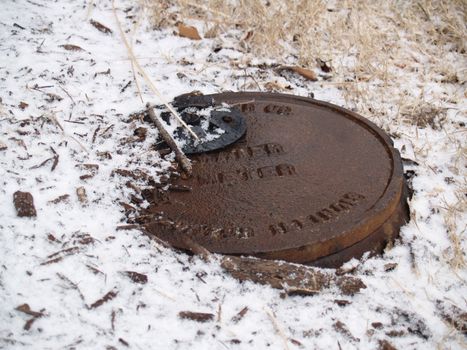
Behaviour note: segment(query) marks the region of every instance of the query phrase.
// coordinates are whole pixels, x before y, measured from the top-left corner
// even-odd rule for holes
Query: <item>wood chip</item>
[[[91,25],[93,25],[96,29],[105,34],[112,34],[112,30],[107,27],[99,22],[92,19],[90,21]]]
[[[59,159],[59,155],[57,154],[55,154],[53,158],[53,163],[51,169],[51,171],[54,171],[58,164]]]
[[[47,239],[52,242],[54,242],[58,241],[54,235],[52,234],[48,234]]]
[[[100,124],[95,130],[93,133],[92,140],[91,142],[94,143],[96,139],[98,131],[100,130]]]
[[[84,51],[84,49],[83,49],[79,46],[71,44],[63,44],[65,45],[60,45],[60,47],[61,47],[68,51]]]
[[[399,264],[395,263],[388,263],[384,265],[384,270],[387,272],[394,270],[397,266]]]
[[[25,30],[26,28],[16,23],[13,23],[13,26],[18,28],[22,30]]]
[[[1,141],[0,142],[0,151],[6,150],[8,148],[6,144]]]
[[[116,229],[117,231],[128,230],[138,229],[142,226],[138,224],[130,224],[128,225],[120,225],[116,227]]]
[[[109,67],[106,71],[97,72],[94,74],[94,78],[95,78],[99,75],[110,75],[111,71]]]
[[[57,204],[63,202],[69,202],[69,199],[70,195],[68,194],[64,194],[52,200],[48,201],[48,203],[53,204]]]
[[[115,331],[115,327],[116,311],[114,310],[112,310],[111,315],[111,327],[112,331]]]
[[[338,287],[344,295],[353,295],[357,293],[362,289],[366,289],[366,286],[361,279],[355,277],[349,276],[343,276],[338,278],[335,282]]]
[[[214,314],[208,313],[202,313],[187,311],[183,311],[178,313],[179,317],[183,319],[187,319],[199,322],[206,322],[210,321],[214,319]]]
[[[318,58],[317,61],[318,64],[321,70],[326,73],[330,73],[332,70],[332,69],[331,65],[327,62]]]
[[[118,292],[116,291],[110,291],[107,293],[101,298],[92,304],[90,306],[91,309],[96,308],[109,301],[113,299],[117,296]]]
[[[82,233],[78,231],[73,234],[69,242],[69,243],[77,246],[81,245],[85,245],[94,244],[94,242],[97,240],[89,234],[87,233]]]
[[[383,328],[383,324],[380,322],[373,322],[372,321],[371,326],[376,329],[381,329]]]
[[[82,180],[86,180],[94,177],[96,175],[94,174],[84,174],[86,175],[81,175],[79,178]]]
[[[277,289],[283,289],[285,285],[289,288],[294,287],[306,288],[318,291],[328,286],[330,281],[330,277],[317,270],[303,266],[286,263],[281,263],[271,260],[258,259],[246,257],[223,257],[221,266],[234,277],[242,281],[247,280],[262,284],[269,285]]]
[[[333,327],[336,331],[344,336],[350,340],[354,342],[360,342],[360,339],[357,338],[353,336],[344,323],[338,320],[334,323]]]
[[[290,342],[297,346],[301,348],[304,348],[303,344],[299,341],[295,339],[291,338],[290,339],[289,338]]]
[[[137,169],[133,170],[121,169],[114,169],[111,174],[112,177],[115,174],[126,177],[129,177],[135,180],[150,180],[151,176],[145,172],[141,170]]]
[[[99,158],[104,159],[112,159],[112,157],[111,153],[106,151],[107,152],[96,152],[96,154]]]
[[[46,97],[45,100],[50,103],[54,102],[55,101],[60,101],[64,98],[56,94],[52,93],[45,93]],[[64,128],[60,127],[62,130],[63,132],[63,129]]]
[[[379,340],[379,350],[398,350],[393,345],[386,340]]]
[[[192,187],[184,185],[180,185],[170,184],[168,189],[169,191],[178,192],[190,192],[192,191]]]
[[[347,300],[340,299],[336,299],[335,301],[334,299],[334,303],[338,304],[337,305],[342,307],[347,305],[351,304],[351,302]]]
[[[341,276],[355,272],[358,266],[359,265],[353,265],[355,266],[345,267],[339,267],[336,271],[336,275]]]
[[[139,127],[134,130],[134,135],[139,138],[140,141],[144,141],[146,139],[147,133],[147,128],[141,127]]]
[[[58,258],[51,259],[44,262],[39,265],[43,265],[41,266],[52,264],[60,261],[63,260],[63,257],[56,257]]]
[[[286,288],[286,294],[289,296],[311,296],[316,294],[320,292],[317,290],[309,289],[305,288],[289,287],[291,288]]]
[[[122,338],[119,338],[118,341],[122,344],[127,347],[129,347],[129,343]]]
[[[147,275],[132,271],[123,271],[123,273],[133,281],[133,282],[141,284],[145,284],[148,282],[148,278]]]
[[[267,285],[277,289],[282,289],[287,293],[288,290],[292,291],[291,296],[295,290],[300,295],[313,295],[332,285],[336,285],[344,295],[353,295],[367,286],[358,278],[351,276],[337,276],[331,273],[326,273],[311,267],[289,263],[270,260],[259,259],[248,257],[239,257],[229,256],[222,259],[221,266],[235,278],[241,281],[252,281],[256,283]]]
[[[31,310],[29,305],[26,303],[21,305],[15,308],[16,310],[24,313],[28,315],[36,317],[40,317],[43,316],[43,313],[41,312]]]
[[[82,164],[77,164],[74,166],[82,170],[87,170],[88,172],[88,174],[81,175],[79,178],[82,180],[85,180],[93,177],[98,174],[99,165],[97,164],[93,164],[86,163]]]
[[[33,197],[30,192],[26,192],[16,191],[13,195],[13,200],[14,204],[17,214],[17,216],[22,217],[36,217],[37,215],[34,203]]]
[[[233,324],[234,323],[238,323],[245,315],[249,310],[248,307],[245,307],[237,313],[232,319]]]
[[[78,197],[79,202],[83,203],[81,204],[86,204],[87,202],[87,196],[86,191],[84,187],[79,187],[76,189],[76,193]]]
[[[28,304],[23,304],[15,308],[17,310],[33,317],[27,321],[26,322],[23,328],[25,330],[29,330],[36,319],[41,317],[45,315],[41,312],[39,312],[31,310]]]
[[[198,32],[198,31],[195,27],[191,26],[187,26],[181,23],[179,23],[178,26],[179,36],[189,38],[193,40],[200,40],[202,39]]]
[[[88,264],[85,265],[93,274],[98,275],[96,274],[101,274],[105,276],[105,273],[95,267]]]
[[[275,69],[277,70],[275,71],[280,72],[286,70],[294,72],[311,81],[317,81],[318,79],[316,75],[313,71],[297,66],[281,66]]]
[[[23,101],[21,101],[18,106],[21,110],[22,110],[26,109],[29,105],[29,104]]]
[[[80,248],[75,246],[73,247],[67,248],[59,251],[48,256],[46,261],[40,264],[41,265],[47,265],[60,261],[66,256],[73,255],[79,252]]]
[[[441,317],[459,331],[467,335],[467,311],[463,310],[457,306],[438,300],[436,301],[436,306],[439,312]]]
[[[30,330],[30,329],[37,318],[38,317],[34,317],[30,319],[25,323],[25,324],[23,328],[25,330]]]

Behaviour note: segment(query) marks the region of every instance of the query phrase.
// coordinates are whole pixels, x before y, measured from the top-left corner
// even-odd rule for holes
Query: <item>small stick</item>
[[[187,156],[182,152],[172,137],[167,131],[160,120],[155,114],[153,109],[148,102],[147,106],[149,115],[151,119],[155,124],[164,140],[175,153],[177,160],[182,168],[187,174],[192,175],[192,168],[191,163]]]
[[[112,0],[112,7],[113,13],[115,18],[124,44],[127,50],[129,57],[134,64],[134,68],[140,73],[146,82],[148,86],[178,121],[197,141],[199,138],[192,130],[183,120],[178,113],[165,99],[159,91],[155,86],[152,81],[141,66],[133,52],[132,48],[128,42],[120,22],[117,15],[115,5],[115,0]]]
[[[94,143],[96,139],[98,131],[100,130],[100,125],[98,125],[98,126],[95,130],[93,134],[92,141],[92,143]]]
[[[280,336],[283,340],[284,344],[284,348],[285,350],[289,350],[288,344],[288,340],[279,324],[274,316],[272,312],[269,308],[265,307],[263,309],[266,313],[270,319],[276,331]]]

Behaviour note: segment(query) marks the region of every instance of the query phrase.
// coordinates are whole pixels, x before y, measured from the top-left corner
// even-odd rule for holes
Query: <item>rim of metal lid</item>
[[[360,222],[356,222],[346,231],[340,234],[309,245],[304,245],[271,252],[267,251],[257,251],[251,255],[257,254],[264,258],[277,259],[282,259],[299,263],[306,263],[329,255],[351,246],[365,239],[385,223],[398,208],[402,199],[404,182],[402,165],[399,153],[393,146],[392,141],[386,133],[373,123],[356,113],[330,103],[309,98],[285,94],[254,92],[230,92],[210,95],[217,102],[227,102],[242,99],[250,101],[257,97],[264,99],[277,101],[282,100],[287,103],[293,100],[312,104],[332,110],[351,120],[357,122],[379,139],[384,146],[392,163],[392,173],[381,197],[367,210],[372,212]]]

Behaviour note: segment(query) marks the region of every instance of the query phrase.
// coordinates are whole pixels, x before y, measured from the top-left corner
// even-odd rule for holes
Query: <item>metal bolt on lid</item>
[[[216,104],[226,103],[237,105],[246,120],[246,134],[238,141],[225,148],[206,153],[191,155],[193,176],[173,179],[166,195],[152,203],[147,211],[158,218],[146,225],[151,233],[179,248],[187,248],[185,237],[213,252],[236,255],[248,255],[327,267],[336,267],[353,257],[360,258],[366,251],[379,252],[398,235],[400,226],[408,220],[405,185],[400,157],[388,136],[371,122],[352,112],[328,103],[295,96],[265,93],[225,93],[207,96]],[[188,187],[190,191],[170,190]]]

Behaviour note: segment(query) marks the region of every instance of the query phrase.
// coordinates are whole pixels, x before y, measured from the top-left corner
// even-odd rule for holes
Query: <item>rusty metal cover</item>
[[[366,251],[379,252],[398,235],[399,228],[408,218],[404,180],[400,157],[388,136],[371,122],[352,112],[325,102],[289,95],[262,93],[225,93],[211,96],[216,103],[238,104],[247,120],[247,134],[236,143],[222,150],[192,156],[194,175],[190,178],[173,178],[168,192],[158,193],[148,211],[154,217],[147,227],[151,233],[177,247],[189,249],[188,241],[201,245],[212,252],[237,255],[251,255],[263,258],[334,267],[353,257],[360,258]]]

